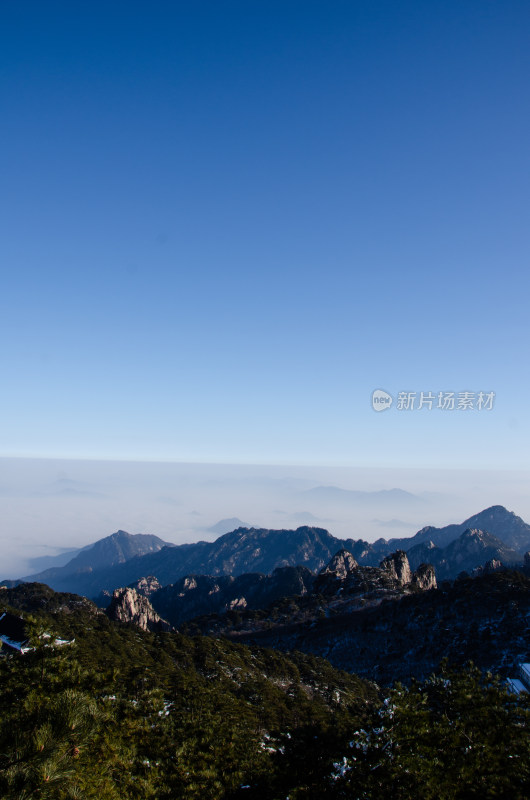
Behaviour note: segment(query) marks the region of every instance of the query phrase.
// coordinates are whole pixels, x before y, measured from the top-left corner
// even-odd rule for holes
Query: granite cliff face
[[[145,631],[167,631],[171,630],[171,625],[160,617],[153,608],[149,600],[131,587],[115,589],[109,608],[107,610],[107,615],[111,620],[124,623],[130,623],[136,625]]]

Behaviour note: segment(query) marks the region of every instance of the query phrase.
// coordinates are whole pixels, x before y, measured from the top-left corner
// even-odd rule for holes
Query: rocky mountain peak
[[[482,549],[493,543],[497,543],[497,540],[489,533],[483,530],[474,528],[469,528],[465,530],[460,538],[460,547],[468,551],[473,550],[478,548]]]
[[[149,600],[135,589],[130,587],[116,589],[113,593],[113,597],[107,610],[107,614],[111,620],[126,623],[132,623],[144,630],[157,631],[167,631],[172,629],[169,623],[162,619],[153,608]]]
[[[328,574],[334,575],[341,580],[345,580],[348,574],[359,567],[357,562],[349,551],[342,549],[335,554],[326,567],[323,568],[320,573],[321,575]]]

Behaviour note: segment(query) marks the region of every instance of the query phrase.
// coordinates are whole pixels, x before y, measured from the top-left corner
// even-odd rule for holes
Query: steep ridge
[[[304,568],[282,568],[275,570],[271,576],[248,574],[238,577],[189,576],[172,587],[165,587],[151,596],[153,607],[175,625],[191,620],[190,625],[203,633],[224,632],[230,629],[233,623],[244,625],[271,627],[296,621],[310,624],[323,615],[329,616],[352,611],[367,605],[376,606],[385,600],[399,599],[408,593],[421,591],[437,587],[433,567],[423,564],[415,573],[411,571],[406,554],[401,550],[384,559],[379,568],[358,565],[349,552],[343,549],[337,553],[317,576]],[[203,615],[203,619],[192,619]]]

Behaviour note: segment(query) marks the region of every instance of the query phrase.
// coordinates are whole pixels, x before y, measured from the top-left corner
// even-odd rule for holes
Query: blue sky
[[[0,10],[0,97],[2,112],[0,247],[2,270],[0,305],[2,385],[0,455],[80,458],[423,467],[524,468],[528,463],[528,374],[530,63],[528,2],[244,2],[70,3],[49,1],[3,4]],[[369,399],[373,390],[496,391],[492,412],[372,412]]]

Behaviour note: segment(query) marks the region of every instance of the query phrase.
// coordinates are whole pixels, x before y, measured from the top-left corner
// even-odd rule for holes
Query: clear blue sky
[[[1,397],[0,455],[422,466],[526,466],[529,440],[529,326],[530,6],[526,0],[451,2],[186,2],[30,2],[0,7],[1,149],[0,257]],[[370,392],[379,386],[394,394],[401,390],[495,390],[497,403],[492,413],[373,413]]]

